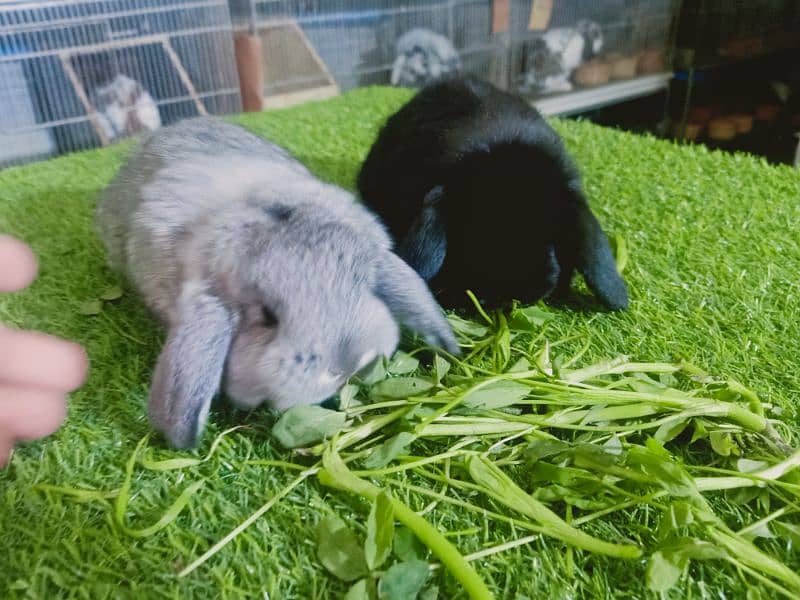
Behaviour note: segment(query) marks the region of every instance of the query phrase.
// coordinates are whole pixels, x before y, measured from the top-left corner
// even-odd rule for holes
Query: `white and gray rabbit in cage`
[[[390,238],[378,219],[348,191],[318,180],[286,151],[234,124],[202,117],[182,121],[149,135],[103,194],[96,213],[96,224],[107,249],[111,265],[127,274],[150,308],[168,328],[167,340],[157,361],[150,392],[149,415],[152,423],[175,447],[193,447],[202,432],[213,396],[222,387],[233,404],[248,409],[265,402],[282,411],[296,404],[318,404],[336,393],[349,377],[378,357],[392,355],[399,342],[399,323],[421,334],[427,342],[457,354],[458,345],[448,322],[422,279],[391,250]]]
[[[120,73],[107,83],[96,88],[93,93],[93,104],[98,113],[100,123],[110,142],[120,138],[131,136],[144,131],[153,131],[161,127],[161,117],[156,103],[152,96],[139,81]]]
[[[601,28],[595,21],[581,20],[573,27],[562,27],[550,29],[524,46],[522,92],[550,93],[563,92],[572,90],[571,76],[576,68],[595,57],[603,48],[604,40]]]
[[[420,87],[446,76],[460,73],[462,66],[460,57],[449,38],[430,30],[422,28],[414,28],[403,34],[398,40],[396,48],[397,54],[391,73],[391,84],[395,86]]]

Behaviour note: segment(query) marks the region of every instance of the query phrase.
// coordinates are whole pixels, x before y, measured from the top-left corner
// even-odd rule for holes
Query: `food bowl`
[[[608,83],[611,76],[611,65],[604,61],[598,59],[594,59],[579,66],[574,72],[573,79],[576,84],[581,87],[592,87]]]

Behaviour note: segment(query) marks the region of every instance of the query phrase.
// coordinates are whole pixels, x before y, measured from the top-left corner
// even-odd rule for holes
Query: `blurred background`
[[[452,73],[471,73],[525,96],[545,114],[589,119],[605,125],[765,156],[770,162],[800,164],[800,0],[262,0],[0,0],[0,168],[82,149],[97,147],[195,115],[267,110],[325,98],[368,84],[416,87]]]

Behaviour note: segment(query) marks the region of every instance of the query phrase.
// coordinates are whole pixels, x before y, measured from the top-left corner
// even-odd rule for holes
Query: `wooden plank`
[[[492,7],[492,33],[500,33],[508,31],[510,24],[510,0],[493,0]]]
[[[237,69],[239,76],[243,110],[247,112],[257,112],[263,110],[264,77],[263,72],[263,53],[261,37],[247,33],[237,33],[234,37],[234,44]]]
[[[532,31],[542,31],[548,28],[552,14],[553,8],[553,0],[533,0],[528,25],[528,29]]]
[[[263,108],[268,109],[285,108],[309,101],[316,100],[323,100],[338,95],[339,91],[338,86],[330,85],[300,91],[273,95],[266,96],[263,101]]]
[[[87,114],[90,121],[101,142],[101,146],[108,146],[110,141],[100,122],[98,114],[95,108],[90,101],[88,96],[80,80],[71,63],[70,55],[62,52],[59,57],[63,68]]]
[[[318,53],[305,34],[296,22],[292,22],[292,26],[295,30],[297,34],[308,50],[310,54],[322,72],[325,74],[331,85],[336,86],[338,92],[338,86],[335,81],[327,66]]]
[[[183,66],[168,37],[163,37],[161,41],[162,46],[176,70],[182,83],[186,88],[190,96],[194,102],[200,115],[207,116],[208,113],[191,80],[188,74]]]

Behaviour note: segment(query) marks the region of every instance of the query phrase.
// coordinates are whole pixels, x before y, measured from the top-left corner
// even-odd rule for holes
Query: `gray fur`
[[[195,118],[158,131],[146,139],[104,193],[96,212],[96,223],[113,267],[125,272],[169,332],[154,374],[149,405],[150,420],[177,447],[193,446],[203,428],[211,400],[221,385],[230,399],[239,406],[252,407],[265,401],[282,410],[301,403],[317,403],[336,393],[345,380],[379,355],[392,355],[399,341],[398,321],[421,333],[429,343],[457,352],[457,343],[438,305],[419,276],[391,251],[391,241],[377,218],[342,189],[319,180],[281,148],[234,125],[210,118]],[[264,306],[278,318],[277,326],[267,326],[262,315]]]
[[[454,75],[461,71],[462,65],[460,57],[449,38],[428,29],[418,27],[405,32],[398,40],[396,46],[397,55],[394,62],[390,78],[391,84],[395,86],[420,87],[444,77]]]

